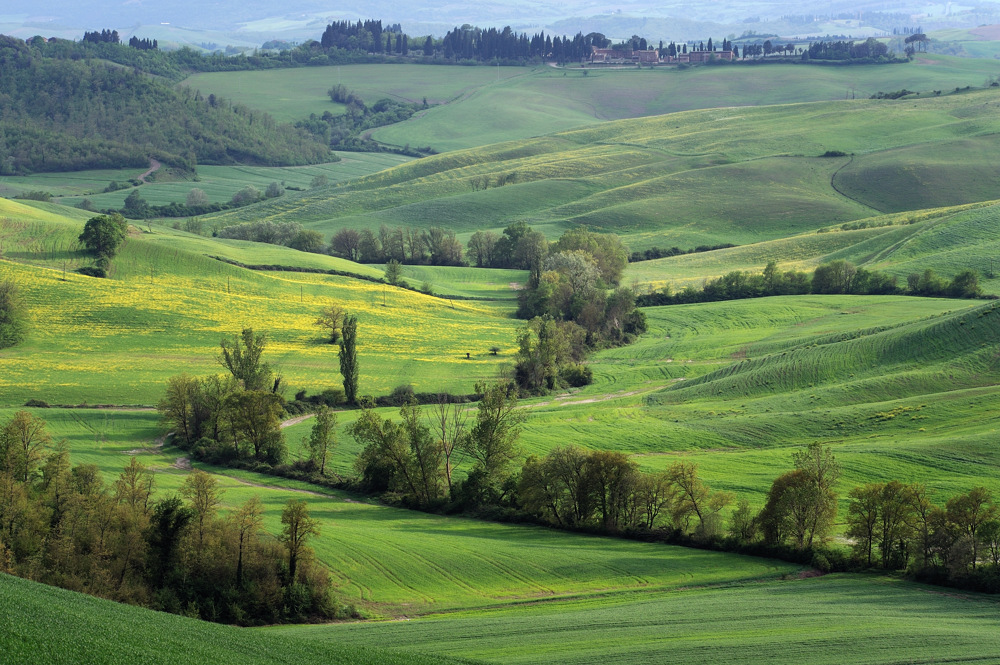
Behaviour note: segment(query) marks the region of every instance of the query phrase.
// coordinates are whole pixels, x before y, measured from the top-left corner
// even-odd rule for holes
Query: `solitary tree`
[[[94,256],[99,266],[105,267],[116,254],[127,235],[127,221],[118,212],[110,215],[102,215],[89,219],[86,223],[79,239]]]
[[[355,404],[357,399],[358,381],[359,370],[356,347],[357,337],[357,316],[345,314],[342,327],[342,339],[340,343],[340,351],[339,355],[340,369],[343,381],[345,396],[348,403]]]
[[[386,263],[384,272],[385,272],[385,282],[395,286],[399,284],[401,277],[401,265],[399,261],[395,259],[391,259]]]
[[[209,204],[209,200],[207,194],[202,190],[198,188],[192,188],[189,192],[186,198],[186,205],[189,207],[194,207],[205,206]]]
[[[289,500],[282,512],[281,523],[285,525],[279,538],[288,551],[289,559],[289,584],[295,583],[298,563],[307,552],[305,544],[309,536],[319,536],[318,521],[310,517],[307,502],[303,500]]]
[[[339,341],[341,328],[345,314],[344,309],[335,304],[331,304],[323,309],[314,323],[320,327],[328,331],[329,339],[329,344],[335,344]]]

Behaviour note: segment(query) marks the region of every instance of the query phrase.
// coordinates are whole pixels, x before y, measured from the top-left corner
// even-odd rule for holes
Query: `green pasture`
[[[326,176],[330,185],[335,185],[410,161],[408,157],[386,153],[339,153],[340,161],[301,167],[275,167],[198,165],[196,178],[180,178],[159,170],[148,183],[138,188],[139,194],[151,205],[184,204],[191,189],[202,189],[211,202],[227,203],[237,191],[248,185],[253,185],[262,192],[273,182],[300,189],[308,189],[316,176]],[[144,169],[101,170],[37,174],[29,176],[0,176],[0,196],[12,197],[24,192],[41,190],[51,193],[57,201],[68,206],[76,206],[85,198],[89,199],[97,209],[121,208],[126,197],[136,189],[131,187],[107,193],[102,192],[112,180],[121,183],[140,176]]]
[[[207,223],[224,225],[257,218],[297,221],[331,236],[338,228],[378,228],[381,224],[423,227],[441,224],[465,236],[479,229],[500,230],[514,220],[524,220],[553,238],[575,224],[620,235],[632,249],[726,243],[747,244],[777,239],[889,213],[997,200],[990,137],[1000,129],[1000,121],[994,111],[1000,92],[992,89],[963,95],[898,101],[862,100],[702,110],[612,122],[538,138],[437,155],[381,171],[331,191],[291,193],[282,199],[206,217]],[[900,151],[923,155],[923,161],[893,158]],[[513,184],[495,186],[499,177],[513,179]],[[847,153],[839,157],[821,157],[830,150]],[[483,190],[484,179],[494,184]]]
[[[395,145],[429,145],[440,151],[474,147],[497,142],[527,138],[602,121],[729,106],[756,106],[869,97],[880,91],[908,90],[946,93],[966,86],[981,87],[988,77],[999,73],[992,53],[979,60],[927,54],[907,65],[832,67],[786,64],[675,68],[605,70],[549,67],[449,67],[413,64],[387,65],[353,65],[276,70],[195,74],[180,84],[270,112],[278,121],[293,121],[324,112],[342,113],[342,107],[330,101],[326,90],[340,82],[371,104],[383,97],[419,103],[425,98],[434,107],[405,122],[374,131],[376,140]]]
[[[328,111],[335,114],[343,113],[344,106],[332,102],[326,91],[340,83],[370,105],[383,98],[419,104],[425,99],[433,105],[455,102],[478,90],[505,80],[522,78],[530,69],[519,67],[476,67],[458,67],[410,64],[362,64],[352,65],[238,72],[203,73],[193,75],[178,84],[200,91],[206,96],[210,93],[267,112],[280,122],[292,122]]]
[[[983,290],[988,293],[1000,292],[1000,282],[988,275],[1000,272],[1000,244],[995,235],[1000,210],[993,201],[983,203],[877,216],[859,222],[866,228],[846,229],[835,226],[783,238],[744,245],[737,247],[632,263],[626,269],[624,283],[632,285],[640,292],[670,286],[675,292],[691,285],[697,288],[706,280],[736,270],[760,273],[769,261],[775,261],[782,270],[812,271],[819,264],[839,259],[847,260],[857,265],[891,274],[903,285],[908,275],[930,269],[947,279],[967,268],[979,273]],[[649,233],[647,242],[652,242],[655,234]]]
[[[395,616],[509,605],[528,599],[561,599],[709,585],[776,577],[799,570],[796,566],[774,561],[608,538],[569,534],[547,528],[505,525],[390,508],[355,500],[339,492],[318,491],[307,484],[254,474],[208,467],[217,477],[224,492],[223,503],[226,511],[239,505],[256,493],[265,507],[265,532],[279,533],[281,507],[291,498],[307,500],[313,517],[319,519],[321,534],[312,544],[318,561],[332,572],[338,597],[378,616]],[[177,492],[188,471],[174,465],[182,450],[162,446],[155,412],[82,409],[33,409],[34,414],[47,420],[52,437],[68,441],[72,463],[96,463],[109,483],[133,455],[155,471],[157,497]],[[6,418],[13,410],[0,411],[0,418]]]
[[[738,662],[858,664],[920,662],[994,661],[1000,658],[1000,642],[994,629],[1000,610],[994,598],[938,593],[934,588],[891,580],[851,575],[832,575],[819,578],[687,590],[677,593],[635,595],[627,599],[592,599],[560,604],[542,603],[497,611],[468,613],[406,622],[266,629],[266,633],[337,645],[378,645],[404,648],[415,654],[434,654],[499,663],[646,663],[653,662],[720,663]]]
[[[219,341],[247,326],[270,333],[269,359],[293,391],[303,389],[313,392],[340,385],[336,347],[327,344],[315,322],[321,309],[334,303],[358,316],[362,394],[384,394],[404,382],[424,391],[470,392],[475,381],[492,376],[513,348],[516,322],[509,318],[510,304],[446,300],[371,282],[319,274],[286,272],[260,273],[232,266],[208,257],[219,254],[245,263],[288,264],[345,271],[379,277],[381,270],[322,255],[306,254],[279,247],[232,241],[221,242],[157,227],[134,231],[112,263],[111,280],[94,279],[72,272],[75,267],[91,263],[76,242],[83,223],[11,202],[4,205],[3,248],[0,277],[15,280],[27,302],[31,328],[27,341],[0,354],[0,404],[18,404],[32,398],[59,404],[95,403],[154,404],[162,394],[165,378],[183,372],[200,376],[221,371],[216,359]],[[494,357],[488,350],[496,345],[504,354]]]
[[[10,576],[0,573],[0,612],[5,617],[0,626],[0,644],[3,648],[3,661],[25,665],[75,665],[79,663],[98,665],[124,665],[134,663],[190,665],[248,665],[259,664],[316,665],[433,664],[458,662],[445,657],[426,656],[364,646],[342,646],[305,642],[289,637],[216,624],[112,602]]]
[[[736,106],[760,106],[804,102],[867,98],[880,91],[911,90],[931,94],[935,89],[947,93],[958,87],[982,87],[987,79],[999,72],[996,61],[930,55],[904,65],[855,67],[804,66],[793,64],[745,65],[707,67],[606,70],[536,68],[532,74],[484,88],[458,102],[436,108],[405,122],[376,130],[374,139],[392,144],[430,145],[441,151],[473,147],[492,142],[522,139],[606,120],[643,117],[691,110]]]

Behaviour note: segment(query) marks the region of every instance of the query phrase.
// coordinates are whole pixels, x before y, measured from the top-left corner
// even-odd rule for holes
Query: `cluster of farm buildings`
[[[733,52],[728,50],[692,50],[685,53],[679,53],[675,56],[661,55],[657,49],[639,50],[629,50],[605,49],[593,47],[589,62],[600,64],[632,64],[645,65],[666,64],[699,63],[715,60],[733,61]]]

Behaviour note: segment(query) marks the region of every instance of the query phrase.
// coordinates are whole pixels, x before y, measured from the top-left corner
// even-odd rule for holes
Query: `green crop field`
[[[300,189],[308,189],[316,176],[326,176],[331,186],[410,161],[410,158],[389,153],[340,153],[341,161],[302,167],[268,167],[199,165],[197,179],[188,179],[162,174],[137,190],[150,205],[165,205],[171,203],[184,203],[190,191],[196,188],[205,192],[210,202],[227,203],[236,192],[248,185],[253,185],[263,192],[272,181]],[[16,196],[22,192],[45,191],[53,195],[57,201],[75,207],[87,197],[97,209],[121,208],[125,199],[134,189],[127,188],[103,194],[110,181],[124,183],[142,174],[140,169],[125,170],[99,170],[0,177],[0,196]]]
[[[1000,616],[1000,607],[994,599],[940,593],[929,587],[861,576],[834,575],[820,578],[686,590],[678,593],[637,595],[628,599],[596,599],[565,603],[543,603],[497,611],[468,613],[408,622],[271,629],[267,633],[334,645],[373,645],[401,647],[420,655],[429,653],[500,663],[647,663],[652,662],[717,663],[744,662],[842,664],[975,661],[992,662],[1000,659],[1000,642],[993,627]]]
[[[421,655],[367,647],[342,646],[306,641],[260,631],[249,631],[110,602],[0,574],[0,607],[4,620],[0,626],[0,643],[3,647],[3,661],[25,665],[72,665],[83,663],[98,665],[122,665],[132,663],[191,665],[239,665],[284,663],[298,665],[318,664],[359,665],[404,663],[422,665],[457,662],[449,658]]]
[[[424,227],[440,223],[464,235],[479,229],[501,229],[513,220],[524,220],[553,237],[574,224],[619,234],[633,248],[753,243],[778,239],[887,213],[995,200],[999,197],[988,138],[1000,128],[995,111],[1000,93],[992,89],[968,94],[900,101],[864,100],[705,110],[612,122],[540,138],[448,153],[411,162],[361,179],[332,191],[294,193],[275,201],[208,217],[211,224],[229,224],[256,218],[297,221],[330,235],[340,227],[375,228],[382,224]],[[503,175],[515,183],[483,189],[474,186],[485,177],[495,183]],[[919,169],[899,154],[920,155]],[[829,150],[851,153],[840,157],[820,157]],[[885,183],[884,189],[873,190],[873,182]]]
[[[1000,260],[1000,192],[994,154],[1000,92],[990,89],[948,94],[955,86],[981,85],[991,63],[930,56],[906,65],[857,68],[774,66],[616,72],[519,68],[491,68],[343,67],[344,83],[368,100],[377,93],[447,103],[378,135],[404,132],[469,148],[413,161],[386,155],[344,155],[343,162],[299,169],[199,167],[201,182],[155,182],[140,189],[151,203],[179,201],[196,185],[221,201],[241,186],[279,181],[305,189],[315,175],[326,174],[332,184],[201,219],[206,228],[247,221],[297,222],[328,237],[341,227],[441,226],[467,237],[523,220],[553,239],[575,224],[617,233],[634,249],[733,243],[736,247],[631,264],[622,281],[639,289],[693,286],[733,270],[809,270],[839,258],[900,278],[931,268],[945,278],[974,267],[986,293],[1000,293],[1000,280],[986,276]],[[237,630],[112,605],[0,576],[0,643],[17,662],[168,662],[534,662],[884,662],[1000,661],[997,601],[879,577],[840,574],[818,578],[799,566],[764,559],[396,509],[362,497],[257,473],[202,466],[220,481],[225,511],[258,494],[264,503],[266,533],[280,533],[280,509],[290,498],[305,499],[322,532],[312,543],[317,561],[330,572],[337,598],[379,622]],[[0,422],[32,398],[58,405],[113,404],[138,408],[34,408],[56,440],[66,439],[74,463],[95,463],[109,482],[134,454],[155,471],[157,497],[177,493],[191,466],[170,444],[153,406],[171,375],[220,373],[219,340],[247,326],[269,333],[267,356],[293,393],[341,386],[336,347],[325,343],[315,320],[323,306],[337,304],[359,317],[360,394],[385,394],[398,386],[463,393],[512,364],[520,322],[512,317],[526,271],[405,265],[403,279],[424,293],[376,284],[384,269],[282,247],[206,237],[172,229],[172,222],[136,222],[105,280],[73,272],[91,263],[77,239],[89,214],[64,205],[0,200],[0,280],[14,280],[27,304],[31,332],[22,344],[0,351]],[[809,295],[645,308],[649,331],[628,347],[599,350],[586,360],[596,380],[588,386],[524,400],[519,459],[568,445],[627,453],[646,472],[690,460],[712,490],[728,490],[759,508],[773,479],[792,467],[792,454],[815,441],[830,447],[842,469],[833,546],[845,548],[846,493],[857,484],[895,479],[926,484],[935,505],[978,485],[1000,494],[1000,308],[995,301],[887,296]],[[323,98],[337,68],[301,69],[267,80],[256,72],[203,75],[188,84],[284,113],[334,106]],[[93,171],[72,179],[5,179],[0,187],[50,190],[70,204],[115,175]],[[347,431],[359,412],[340,411],[331,470],[349,475],[361,446]],[[763,102],[840,98],[852,88],[920,89],[922,95],[894,101],[858,99],[762,106]],[[291,460],[302,459],[313,419],[284,427]],[[336,271],[364,277],[244,269],[215,259]],[[473,463],[458,458],[455,477],[463,479]],[[662,111],[678,113],[593,123]],[[92,196],[116,202],[128,192]],[[138,647],[114,652],[113,640]]]
[[[393,145],[429,145],[440,151],[474,147],[502,141],[522,139],[590,124],[596,121],[639,117],[690,110],[734,106],[753,106],[868,97],[880,91],[911,90],[933,94],[934,90],[950,91],[958,87],[978,87],[997,72],[991,54],[980,60],[928,54],[906,65],[854,67],[830,67],[789,65],[697,67],[683,70],[668,67],[638,70],[603,70],[557,69],[550,67],[446,67],[430,65],[352,65],[336,67],[311,67],[292,70],[197,74],[180,84],[210,92],[268,112],[281,121],[293,121],[326,111],[342,112],[342,107],[330,101],[326,90],[340,82],[370,104],[384,97],[419,103],[424,99],[437,106],[405,122],[376,130],[375,139]]]

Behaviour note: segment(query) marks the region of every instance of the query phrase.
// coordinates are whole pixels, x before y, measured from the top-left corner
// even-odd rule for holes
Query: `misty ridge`
[[[558,2],[543,0],[527,6],[511,2],[458,4],[437,0],[422,3],[396,2],[346,2],[335,5],[314,0],[300,0],[279,6],[260,0],[232,1],[207,4],[186,0],[168,3],[127,3],[110,10],[106,4],[89,0],[49,3],[42,6],[26,0],[7,1],[0,32],[24,39],[37,35],[79,40],[85,31],[110,27],[118,30],[126,40],[133,36],[158,40],[163,47],[197,46],[211,52],[231,48],[255,48],[274,41],[296,43],[316,38],[329,21],[377,18],[401,25],[407,34],[440,37],[453,28],[467,24],[485,28],[509,26],[520,33],[541,30],[557,35],[597,32],[617,40],[636,35],[657,41],[704,39],[706,35],[735,38],[748,34],[796,38],[819,37],[863,38],[887,35],[904,26],[920,25],[926,30],[969,27],[1000,22],[1000,2],[982,2],[973,7],[948,4],[932,5],[911,1],[859,5],[853,2],[803,3],[786,1],[764,4],[744,0],[707,4],[671,0],[661,3],[637,3],[622,7],[594,2]]]

